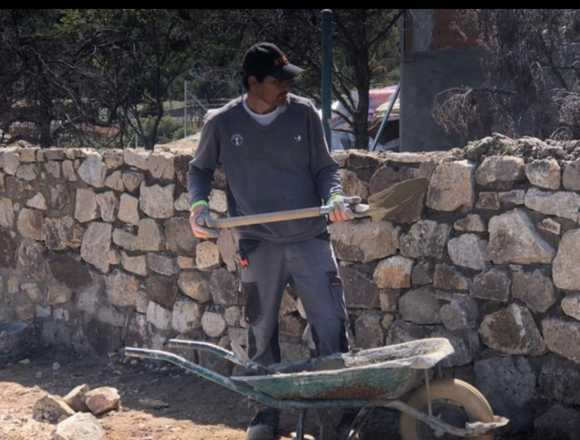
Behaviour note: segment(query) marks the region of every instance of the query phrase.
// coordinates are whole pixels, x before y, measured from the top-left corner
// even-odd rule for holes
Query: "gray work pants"
[[[279,310],[285,287],[288,283],[292,284],[304,307],[317,349],[317,357],[339,352],[347,352],[349,348],[346,326],[347,320],[347,313],[342,285],[337,269],[337,262],[330,241],[323,238],[315,238],[293,243],[279,244],[263,241],[254,243],[253,249],[243,250],[245,240],[240,243],[241,256],[246,258],[249,264],[241,272],[242,291],[246,301],[246,320],[249,326],[248,332],[248,354],[251,359],[263,365],[281,362],[278,338],[278,326]]]

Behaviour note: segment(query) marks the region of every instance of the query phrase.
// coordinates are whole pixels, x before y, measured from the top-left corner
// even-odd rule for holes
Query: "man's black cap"
[[[257,74],[262,75],[270,75],[277,79],[284,80],[292,79],[305,70],[289,62],[285,54],[277,46],[272,43],[264,42],[260,42],[250,47],[246,52],[244,56],[242,68],[244,73],[248,76]]]

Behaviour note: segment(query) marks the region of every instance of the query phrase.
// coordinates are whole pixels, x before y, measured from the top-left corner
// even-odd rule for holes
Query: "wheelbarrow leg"
[[[296,430],[295,440],[304,440],[304,428],[306,413],[307,409],[301,409],[299,412]]]

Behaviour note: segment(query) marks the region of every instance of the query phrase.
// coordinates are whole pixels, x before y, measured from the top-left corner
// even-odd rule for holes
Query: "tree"
[[[512,137],[527,135],[543,138],[575,139],[580,137],[580,61],[577,56],[580,39],[580,10],[536,9],[491,10],[467,10],[464,21],[458,26],[476,28],[480,36],[480,46],[486,51],[482,64],[485,80],[481,87],[467,88],[463,87],[444,91],[437,97],[434,108],[434,117],[448,132],[462,136],[466,141],[484,136],[497,131]]]
[[[366,150],[368,143],[368,126],[369,90],[373,84],[385,82],[390,71],[395,69],[399,62],[398,47],[398,22],[404,11],[389,9],[337,9],[333,11],[334,21],[333,33],[334,51],[332,88],[334,96],[345,106],[349,114],[340,115],[354,128],[355,144]],[[245,11],[248,21],[252,26],[251,31],[256,40],[273,40],[286,49],[294,62],[307,68],[302,82],[298,84],[306,94],[320,105],[321,49],[321,10],[277,9],[279,10],[255,10]]]

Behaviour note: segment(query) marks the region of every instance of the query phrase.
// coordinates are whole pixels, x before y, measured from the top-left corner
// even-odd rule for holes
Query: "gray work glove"
[[[332,207],[332,211],[330,211],[328,215],[331,222],[337,222],[354,219],[354,214],[347,204],[345,202],[345,196],[339,193],[332,193],[325,204]]]
[[[191,211],[190,218],[190,223],[192,230],[194,236],[201,239],[217,238],[219,234],[215,229],[208,227],[207,220],[209,217],[209,210],[207,202],[195,204]]]

